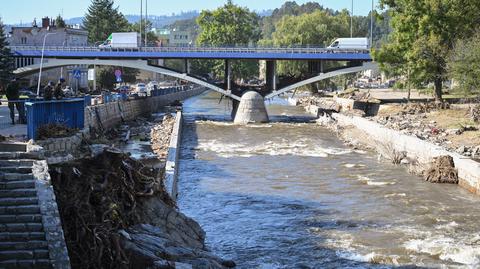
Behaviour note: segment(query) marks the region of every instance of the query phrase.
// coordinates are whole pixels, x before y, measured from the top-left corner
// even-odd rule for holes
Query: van
[[[331,45],[326,48],[328,49],[339,49],[364,50],[369,50],[369,42],[368,38],[339,38],[334,41],[333,41]]]

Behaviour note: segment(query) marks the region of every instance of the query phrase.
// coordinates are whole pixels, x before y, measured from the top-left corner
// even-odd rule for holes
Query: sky
[[[35,18],[39,19],[44,16],[55,17],[59,14],[63,14],[63,18],[82,17],[85,13],[92,0],[0,0],[0,16],[5,24],[12,24],[30,22]],[[175,1],[155,0],[148,0],[148,13],[151,15],[168,15],[185,11],[209,9],[214,9],[224,4],[227,0],[179,0]],[[264,10],[273,9],[279,7],[286,1],[278,0],[232,0],[236,4],[247,7],[253,10]],[[115,0],[115,4],[119,7],[120,11],[125,14],[140,14],[140,0]],[[346,8],[351,9],[351,0],[321,0],[317,2],[326,7],[338,10]],[[353,0],[354,4],[354,14],[359,15],[367,15],[371,8],[371,0]],[[297,0],[298,5],[309,1],[307,0]],[[379,0],[374,0],[376,5]]]

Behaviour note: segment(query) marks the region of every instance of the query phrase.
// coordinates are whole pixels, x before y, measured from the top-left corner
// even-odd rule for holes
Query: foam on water
[[[424,239],[415,239],[407,241],[403,246],[408,250],[420,253],[425,253],[434,256],[438,256],[441,260],[454,262],[470,266],[472,268],[476,268],[480,267],[480,246],[478,243],[461,241],[441,235],[436,236]]]
[[[348,164],[343,164],[344,167],[349,168],[356,168],[367,167],[363,164],[354,164],[346,163]]]
[[[319,145],[313,145],[307,141],[297,140],[299,141],[290,142],[286,140],[276,141],[269,141],[265,143],[256,145],[252,145],[240,143],[226,143],[216,140],[199,140],[198,150],[214,152],[223,158],[242,157],[250,157],[256,155],[262,155],[279,156],[288,155],[301,156],[326,158],[330,155],[342,155],[351,153],[351,151],[339,148],[326,148]]]
[[[384,196],[385,198],[398,197],[405,197],[407,196],[406,193],[391,193],[393,194],[388,194]]]

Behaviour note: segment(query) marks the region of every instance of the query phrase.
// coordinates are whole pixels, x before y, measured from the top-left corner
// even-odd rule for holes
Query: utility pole
[[[140,25],[139,23],[140,29],[140,44],[141,42],[142,28],[143,12],[143,0],[140,0]],[[141,47],[141,44],[140,45]]]
[[[148,25],[147,26],[148,22],[148,0],[145,0],[145,28],[145,47],[147,47],[147,41],[148,41],[147,39]]]
[[[351,2],[351,20],[350,25],[351,23],[350,27],[351,25],[350,29],[351,27],[350,31],[351,29],[351,38],[353,38],[353,0]]]
[[[374,9],[374,0],[372,0],[371,18],[370,27],[370,50],[373,46],[373,29],[374,17],[373,19],[374,13],[373,15]]]

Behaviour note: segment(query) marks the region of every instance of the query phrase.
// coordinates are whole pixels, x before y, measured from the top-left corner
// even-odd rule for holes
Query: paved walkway
[[[10,136],[14,137],[14,140],[20,141],[24,141],[26,140],[27,130],[27,125],[22,124],[18,124],[12,125],[11,123],[10,114],[7,103],[3,101],[1,106],[0,104],[0,135],[10,137]],[[18,113],[16,110],[16,119],[18,122]]]

